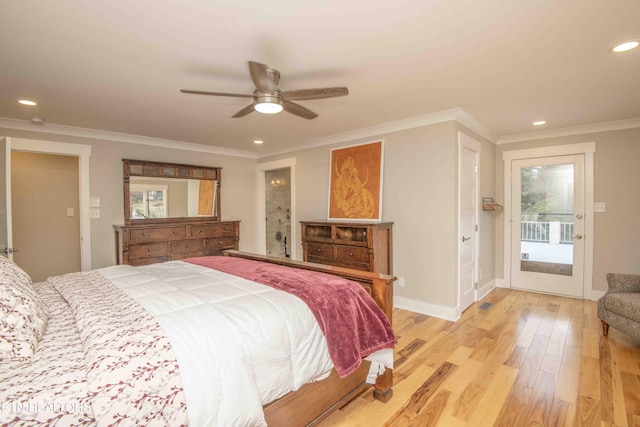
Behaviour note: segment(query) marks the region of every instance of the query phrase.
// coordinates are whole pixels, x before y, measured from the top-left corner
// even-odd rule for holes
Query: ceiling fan
[[[348,95],[348,87],[336,87],[281,91],[278,86],[280,75],[279,71],[257,62],[249,61],[249,71],[256,88],[252,95],[202,91],[181,89],[181,93],[208,95],[234,97],[253,98],[253,103],[234,114],[231,118],[237,118],[245,116],[255,110],[262,113],[269,114],[279,113],[283,110],[295,115],[308,119],[314,119],[318,115],[307,108],[291,101],[296,100],[308,100],[337,97]]]

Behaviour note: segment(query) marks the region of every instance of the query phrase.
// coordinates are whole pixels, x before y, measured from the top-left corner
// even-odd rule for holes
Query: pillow
[[[28,358],[34,353],[47,325],[48,315],[46,307],[39,295],[32,286],[32,282],[27,273],[18,266],[4,257],[0,255],[0,361],[17,360]]]

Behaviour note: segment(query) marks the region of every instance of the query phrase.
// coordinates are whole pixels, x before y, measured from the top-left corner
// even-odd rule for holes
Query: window
[[[131,211],[131,219],[158,218],[164,218],[168,217],[167,199],[168,199],[168,185],[130,184]]]

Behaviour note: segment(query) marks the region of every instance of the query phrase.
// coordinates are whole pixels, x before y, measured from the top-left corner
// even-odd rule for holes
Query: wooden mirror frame
[[[124,219],[125,225],[177,222],[220,221],[221,215],[221,205],[220,201],[221,185],[221,167],[214,167],[180,164],[173,163],[123,159],[124,210]],[[130,176],[142,177],[161,178],[173,179],[171,178],[184,179],[211,180],[217,181],[215,211],[212,216],[202,216],[163,218],[153,218],[131,219],[130,186]]]

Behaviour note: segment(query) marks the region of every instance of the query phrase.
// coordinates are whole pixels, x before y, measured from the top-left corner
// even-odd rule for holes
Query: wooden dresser
[[[142,265],[199,256],[222,255],[222,251],[228,249],[238,250],[239,238],[239,221],[198,221],[190,222],[181,221],[158,224],[114,225],[116,236],[117,260],[118,264]]]
[[[318,263],[375,272],[385,274],[392,274],[392,222],[376,223],[320,221],[301,221],[302,230],[303,260]]]

